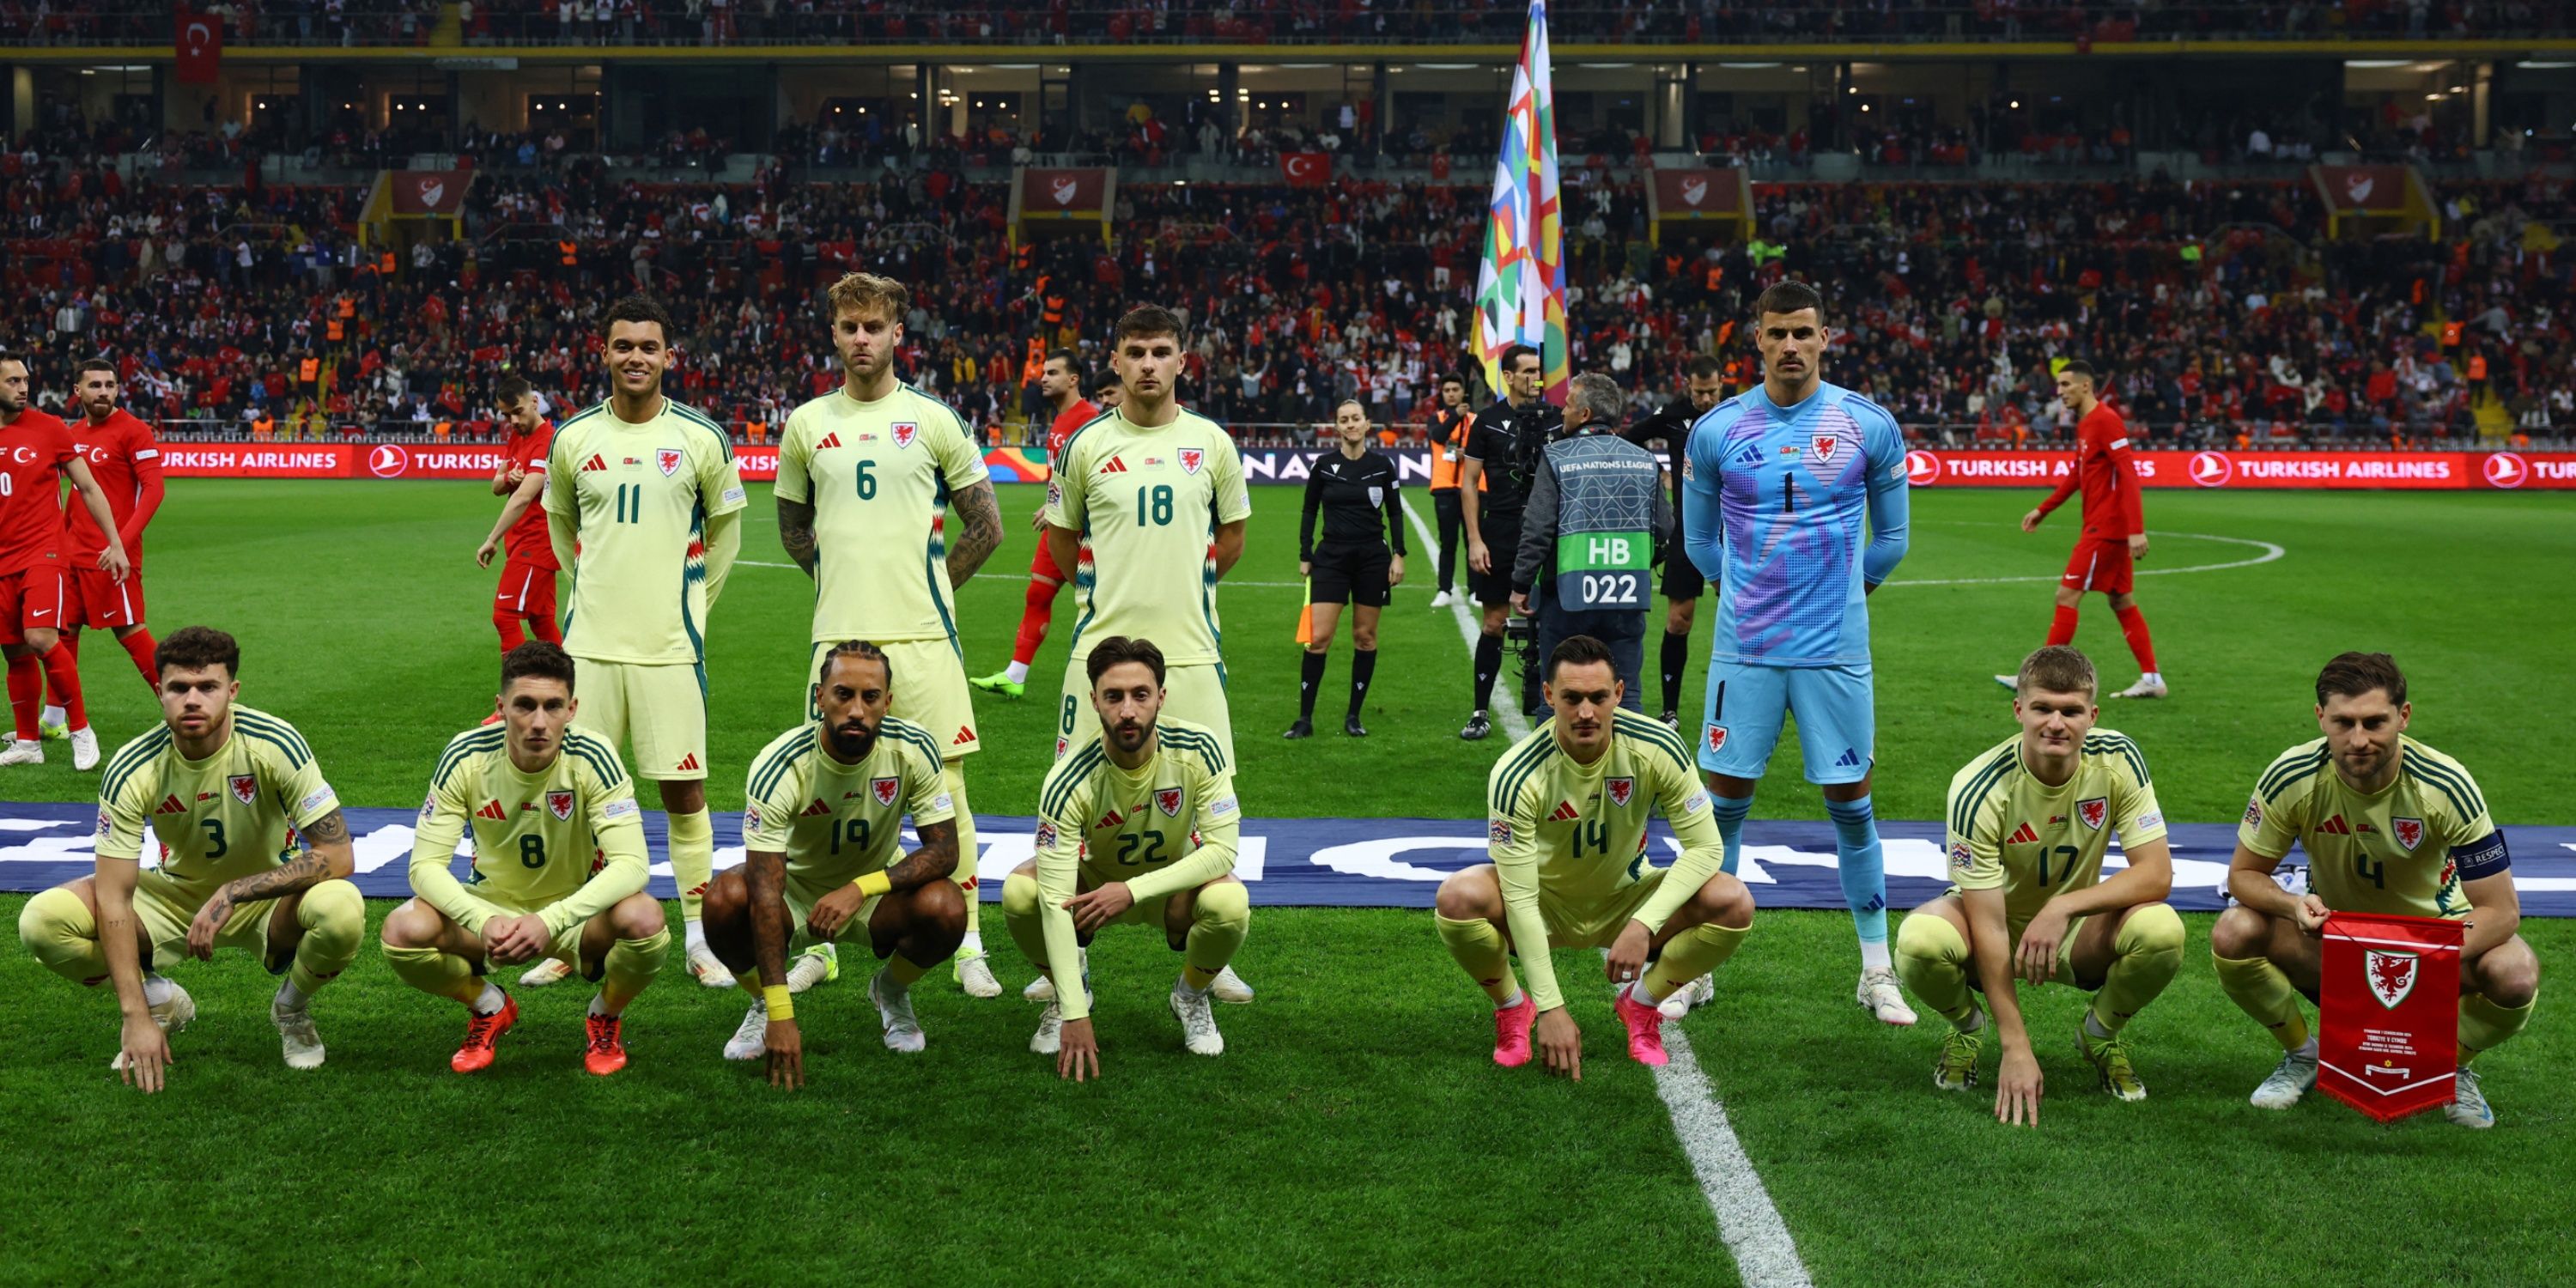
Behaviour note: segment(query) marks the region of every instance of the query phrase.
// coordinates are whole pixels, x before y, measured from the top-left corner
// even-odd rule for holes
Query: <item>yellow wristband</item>
[[[766,1008],[768,1019],[773,1022],[793,1019],[793,1011],[790,988],[783,985],[762,987],[761,996]]]
[[[891,890],[891,880],[882,869],[864,874],[855,881],[856,888],[865,896],[872,897],[884,895]]]

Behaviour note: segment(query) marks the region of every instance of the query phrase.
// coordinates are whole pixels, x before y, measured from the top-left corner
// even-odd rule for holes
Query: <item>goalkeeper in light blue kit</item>
[[[1788,713],[1796,715],[1808,780],[1820,786],[1835,828],[1840,882],[1858,930],[1863,963],[1855,1000],[1883,1023],[1911,1026],[1917,1018],[1903,1000],[1888,947],[1884,864],[1870,798],[1874,740],[1873,687],[1865,596],[1886,578],[1906,552],[1908,508],[1905,450],[1900,429],[1890,413],[1852,391],[1821,381],[1820,364],[1829,336],[1816,290],[1786,279],[1766,289],[1753,307],[1764,383],[1715,406],[1694,424],[1683,465],[1683,528],[1688,557],[1721,591],[1697,763],[1706,774],[1730,874],[1739,869],[1741,828]]]

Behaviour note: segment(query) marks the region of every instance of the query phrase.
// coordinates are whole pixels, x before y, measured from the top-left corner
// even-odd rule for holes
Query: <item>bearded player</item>
[[[681,900],[688,970],[705,986],[731,988],[734,980],[704,944],[698,908],[713,867],[714,832],[703,789],[707,772],[705,624],[740,548],[739,516],[747,501],[725,433],[716,421],[663,395],[663,378],[675,359],[669,314],[648,296],[632,295],[609,307],[600,322],[611,396],[559,425],[548,458],[544,498],[555,561],[575,574],[564,648],[580,664],[585,727],[615,746],[631,747],[635,776],[655,781],[668,818],[670,862]]]
[[[156,643],[145,622],[145,599],[142,572],[144,533],[165,497],[158,440],[149,424],[124,410],[116,365],[102,358],[82,362],[75,386],[83,416],[73,430],[73,440],[106,499],[113,521],[112,533],[84,504],[67,506],[63,641],[76,664],[82,627],[108,629],[126,652],[148,686],[157,688]],[[109,573],[101,558],[111,545],[122,545],[131,568],[122,579]],[[56,687],[58,705],[46,708],[41,723],[49,739],[67,720],[58,703],[64,692]]]
[[[497,1041],[518,1022],[517,1003],[485,976],[490,966],[559,959],[600,986],[585,1015],[584,1068],[605,1077],[626,1067],[622,1012],[661,969],[670,942],[662,906],[644,893],[649,863],[634,789],[611,743],[573,724],[578,714],[574,660],[551,642],[526,642],[503,657],[497,707],[504,720],[453,736],[439,759],[420,816],[408,872],[415,897],[389,914],[380,932],[384,955],[397,976],[417,990],[464,1004],[468,1013],[467,1034],[449,1063],[461,1075],[490,1067]],[[450,871],[459,843],[470,834],[475,854],[470,887]]]
[[[2222,989],[2280,1044],[2284,1058],[2250,1097],[2260,1109],[2289,1109],[2316,1083],[2318,1046],[2298,999],[2315,1000],[2320,982],[2321,928],[2333,910],[2451,919],[2466,924],[2460,955],[2459,1061],[2449,1121],[2466,1128],[2489,1128],[2495,1121],[2470,1062],[2524,1030],[2535,1009],[2539,967],[2533,947],[2517,933],[2521,914],[2505,836],[2493,823],[2476,783],[2459,762],[2405,735],[2411,716],[2405,676],[2388,654],[2347,652],[2331,660],[2317,677],[2315,714],[2323,736],[2284,752],[2261,774],[2241,824],[2227,884],[2236,903],[2212,924],[2211,947]],[[2307,891],[2293,894],[2272,875],[2295,842],[2308,858]]]
[[[1029,1046],[1034,1053],[1056,1056],[1059,1076],[1082,1081],[1101,1072],[1085,947],[1102,928],[1114,923],[1156,926],[1185,963],[1168,996],[1189,1053],[1216,1057],[1226,1049],[1210,1005],[1216,984],[1249,933],[1249,891],[1231,874],[1239,843],[1240,813],[1228,758],[1211,730],[1164,714],[1168,671],[1160,650],[1151,641],[1114,636],[1096,641],[1084,662],[1091,687],[1090,703],[1101,731],[1052,767],[1041,789],[1035,856],[1006,878],[1003,905],[1010,933],[1028,959],[1056,983]]]
[[[543,642],[562,643],[556,620],[557,563],[548,534],[548,521],[540,503],[547,484],[546,466],[555,427],[540,413],[535,393],[525,378],[513,373],[500,379],[495,396],[511,436],[492,481],[493,493],[507,498],[498,519],[475,553],[478,566],[489,568],[497,549],[508,552],[491,617],[505,655],[532,635]]]
[[[2168,903],[2173,869],[2164,824],[2142,753],[2127,736],[2097,727],[2096,677],[2090,660],[2072,647],[2052,645],[2033,652],[2022,665],[2014,706],[2021,732],[1972,760],[1954,776],[1949,793],[1948,847],[1953,888],[1909,913],[1896,934],[1897,970],[1909,987],[1954,1026],[1934,1064],[1934,1085],[1943,1091],[1973,1088],[1986,1017],[1973,994],[1982,993],[2003,1050],[1994,1112],[2001,1122],[2036,1125],[2044,1084],[2019,1008],[2016,984],[2066,984],[2096,994],[2077,1030],[2077,1050],[2094,1068],[2102,1089],[2127,1102],[2146,1096],[2121,1035],[2130,1020],[2165,989],[2180,967],[2185,927]],[[2111,837],[2118,836],[2127,867],[2105,880],[2100,869]]]
[[[792,1090],[803,1084],[801,1035],[794,1018],[789,953],[801,943],[862,939],[885,965],[871,980],[869,990],[889,1049],[914,1054],[927,1046],[910,998],[911,985],[958,949],[969,921],[969,894],[950,878],[959,862],[961,844],[938,745],[927,730],[888,714],[898,684],[888,655],[871,643],[845,640],[826,650],[809,699],[820,717],[775,738],[754,760],[746,789],[745,864],[717,875],[706,901],[709,942],[756,1000],[723,1051],[728,1060],[766,1059],[770,1083]],[[901,827],[908,815],[921,841],[907,857]]]
[[[1737,950],[1751,925],[1755,903],[1743,882],[1721,870],[1725,852],[1684,740],[1659,722],[1619,709],[1625,690],[1607,644],[1578,634],[1552,651],[1543,687],[1554,717],[1506,752],[1488,776],[1490,861],[1444,879],[1435,900],[1435,923],[1444,945],[1495,1004],[1495,1063],[1517,1068],[1531,1059],[1533,1028],[1548,1071],[1580,1080],[1581,1036],[1556,982],[1551,949],[1604,948],[1631,1057],[1652,1067],[1668,1063],[1661,1032],[1667,1000],[1687,994]],[[1646,862],[1649,818],[1659,810],[1669,821],[1684,852],[1669,869]],[[1515,980],[1507,954],[1516,951],[1530,979],[1526,993]]]
[[[981,946],[975,890],[977,840],[963,776],[964,759],[982,749],[956,629],[955,590],[976,574],[1002,539],[1000,512],[981,455],[964,422],[949,407],[899,379],[894,368],[912,298],[904,284],[874,274],[852,273],[837,281],[828,294],[831,338],[845,375],[843,387],[802,404],[791,414],[781,445],[775,495],[782,545],[818,586],[811,620],[812,672],[841,641],[865,639],[883,651],[904,682],[891,690],[891,714],[937,740],[959,840],[953,878],[967,889],[965,933],[951,972],[962,991],[983,999],[1001,994]],[[831,937],[813,943],[835,963]]]
[[[1015,700],[1023,696],[1029,670],[1049,628],[1054,602],[1068,577],[1056,564],[1044,539],[1046,509],[1042,503],[1031,516],[1030,527],[1042,535],[1033,555],[1022,615],[1011,660],[1002,672],[969,681],[976,688]],[[1047,355],[1039,387],[1053,413],[1047,444],[1049,463],[1061,465],[1065,445],[1074,432],[1101,414],[1102,409],[1081,396],[1082,371],[1079,358],[1072,349],[1059,348]]]
[[[2083,595],[2096,590],[2105,594],[2142,673],[2141,678],[2114,698],[2163,698],[2169,693],[2158,668],[2148,626],[2132,597],[2133,563],[2146,557],[2150,543],[2144,531],[2141,487],[2128,433],[2119,414],[2097,397],[2097,375],[2089,363],[2074,359],[2059,368],[2055,382],[2062,401],[2079,414],[2076,463],[2050,495],[2020,520],[2024,533],[2035,532],[2047,516],[2081,488],[2083,530],[2056,592],[2056,608],[2046,643],[2059,646],[2073,641]],[[2019,677],[1999,674],[1997,682],[2013,688]]]
[[[286,721],[237,703],[239,649],[230,634],[204,627],[186,627],[159,642],[161,725],[125,745],[110,759],[102,781],[95,874],[37,894],[20,911],[20,938],[41,965],[85,987],[111,981],[124,1018],[119,1054],[112,1063],[128,1084],[150,1093],[161,1089],[171,1059],[168,1038],[188,1026],[198,1011],[190,994],[155,968],[186,956],[210,961],[217,948],[249,950],[281,981],[269,1007],[288,1067],[307,1071],[323,1064],[326,1054],[309,1012],[310,998],[354,960],[365,925],[364,901],[350,880],[355,854],[337,799],[301,735]],[[147,846],[158,860],[145,866]]]
[[[0,756],[0,765],[43,764],[39,702],[48,683],[61,700],[75,770],[96,769],[100,756],[97,738],[89,726],[74,653],[62,643],[61,625],[71,602],[58,479],[69,477],[82,503],[76,509],[104,536],[89,556],[106,577],[120,581],[129,571],[128,557],[116,530],[112,508],[71,431],[60,420],[31,406],[28,363],[13,356],[0,361],[0,476],[0,652],[8,659],[8,691],[15,724],[15,740]]]

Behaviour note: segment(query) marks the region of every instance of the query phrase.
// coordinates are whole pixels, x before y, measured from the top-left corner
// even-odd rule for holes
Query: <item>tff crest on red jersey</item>
[[[234,775],[229,777],[228,782],[232,795],[243,804],[251,804],[257,799],[257,785],[255,777],[251,775]]]
[[[1204,460],[1204,450],[1196,448],[1180,448],[1177,453],[1179,462],[1185,473],[1194,475],[1199,472]]]
[[[1177,788],[1156,789],[1154,798],[1157,808],[1168,817],[1176,817],[1183,805],[1183,791]]]
[[[663,448],[657,451],[656,462],[659,469],[667,477],[674,476],[684,459],[684,453],[681,449]]]
[[[2409,852],[2415,849],[2422,840],[2424,829],[2423,820],[2411,818],[2393,818],[2391,822],[2393,835],[2400,845]]]
[[[2098,830],[2105,824],[2107,816],[2107,798],[2103,797],[2084,799],[2078,803],[2077,810],[2078,818],[2087,829]]]
[[[881,806],[890,806],[896,801],[899,792],[900,778],[896,777],[880,777],[872,779],[871,788],[873,796]]]
[[[546,801],[549,812],[559,821],[568,821],[571,816],[575,802],[575,793],[568,791],[549,791],[546,796]]]
[[[914,422],[898,422],[891,426],[891,437],[897,447],[907,449],[913,445],[918,433],[918,424]]]

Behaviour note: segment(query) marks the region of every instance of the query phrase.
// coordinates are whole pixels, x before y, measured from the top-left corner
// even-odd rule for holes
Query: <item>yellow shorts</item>
[[[2050,983],[2080,987],[2072,963],[2072,953],[2080,935],[2091,918],[2084,916],[2071,919],[2056,953],[2056,968]],[[1973,964],[1966,973],[1967,981],[1971,988],[1982,992],[1982,978]],[[2024,924],[2008,925],[2009,936],[2017,955]],[[1956,901],[1962,892],[1954,884],[1945,894]]]
[[[208,896],[188,891],[157,870],[138,870],[132,905],[154,947],[156,963],[163,968],[185,956],[188,929]],[[265,960],[269,919],[278,904],[273,899],[237,903],[216,938],[215,947],[247,949]]]
[[[706,689],[703,666],[688,664],[631,664],[576,658],[577,724],[628,753],[628,767],[637,778],[649,780],[704,780],[707,776],[706,727]]]
[[[814,905],[838,886],[809,886],[790,873],[784,881],[782,893],[790,914],[790,934],[787,953],[792,956],[823,941],[809,931],[808,924]],[[834,943],[853,942],[864,944],[869,942],[869,925],[884,896],[874,896],[866,899],[832,939]]]
[[[1607,903],[1580,910],[1549,900],[1543,890],[1539,906],[1548,928],[1551,948],[1608,948],[1655,892],[1667,870],[1650,868],[1643,872],[1635,883],[1616,892]]]
[[[592,974],[591,967],[598,963],[585,963],[580,956],[580,942],[587,923],[576,922],[555,935],[550,942],[545,957],[562,961],[587,979]],[[495,916],[517,917],[542,912],[546,905],[524,907],[509,902],[487,898],[475,893],[469,886],[465,896]]]
[[[1214,663],[1169,666],[1166,671],[1164,713],[1207,728],[1216,735],[1229,767],[1235,760],[1223,667]],[[1093,738],[1099,733],[1098,717],[1090,698],[1090,686],[1084,659],[1075,659],[1067,666],[1059,712],[1056,758],[1060,759]]]
[[[941,746],[942,760],[951,762],[982,749],[962,659],[953,643],[943,639],[879,643],[891,667],[895,683],[888,714],[926,729]],[[820,718],[810,699],[813,681],[832,642],[815,643],[805,675],[807,696],[806,719]]]

